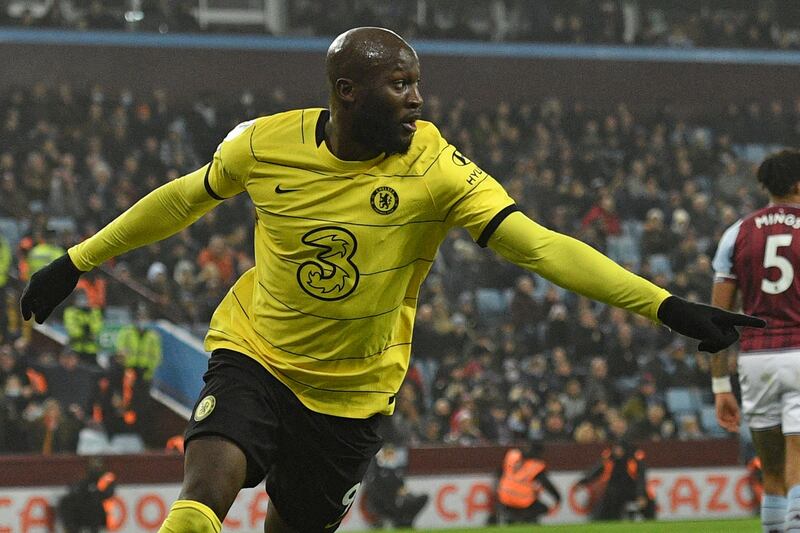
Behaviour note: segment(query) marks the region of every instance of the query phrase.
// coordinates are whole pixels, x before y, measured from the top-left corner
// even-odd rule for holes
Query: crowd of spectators
[[[698,413],[672,411],[667,397],[672,387],[708,389],[709,360],[689,343],[639,317],[574,296],[474,245],[464,231],[448,236],[421,292],[410,373],[398,396],[388,435],[408,443],[503,443],[526,437],[594,442],[623,434],[636,439],[701,438],[709,432]],[[744,213],[765,202],[753,179],[755,165],[772,145],[796,145],[800,139],[800,100],[731,104],[724,116],[680,115],[669,104],[644,113],[621,103],[602,110],[555,98],[483,108],[459,99],[442,100],[433,95],[427,97],[424,116],[441,127],[442,134],[502,182],[524,212],[548,227],[578,237],[678,295],[706,302],[712,281],[711,256],[722,231]],[[279,88],[265,94],[211,95],[188,102],[161,89],[144,95],[125,90],[38,85],[0,92],[0,226],[13,253],[8,272],[24,281],[48,245],[60,250],[92,233],[151,189],[209,161],[219,140],[239,121],[309,102],[289,102]],[[108,310],[129,305],[124,288],[141,284],[155,313],[179,323],[204,325],[234,278],[253,265],[252,208],[244,194],[225,202],[192,226],[164,242],[126,254],[86,281],[87,304]],[[21,427],[26,437],[6,438],[6,449],[36,451],[54,449],[53,432],[34,428],[66,419],[65,435],[94,423],[94,407],[110,401],[108,410],[125,423],[121,392],[98,399],[100,378],[124,384],[116,357],[81,361],[77,354],[34,351],[16,310],[17,289],[6,283],[0,349],[0,428]],[[93,383],[64,388],[79,399],[56,396],[56,385],[68,368],[85,368]],[[79,290],[68,305],[84,306]],[[102,301],[95,298],[99,281],[105,282]],[[31,376],[44,375],[45,390]]]
[[[192,9],[197,7],[198,2],[190,0],[44,0],[0,0],[0,23],[29,27],[38,27],[56,29],[92,30],[130,30],[166,33],[171,32],[198,32],[200,28]]]
[[[346,30],[349,26],[378,24],[397,29],[402,35],[415,38],[620,45],[624,44],[689,47],[719,47],[775,49],[800,49],[800,21],[790,1],[727,2],[711,0],[695,2],[668,2],[652,0],[499,0],[494,2],[446,0],[436,2],[345,0],[322,4],[309,0],[290,1],[290,32],[332,36]]]
[[[140,372],[126,364],[124,354],[118,353],[101,366],[96,359],[88,359],[68,345],[59,350],[35,348],[23,335],[14,341],[0,343],[0,384],[3,393],[0,397],[0,453],[39,453],[47,455],[55,453],[84,453],[135,452],[144,450],[146,440],[151,444],[159,445],[151,440],[151,400],[149,394],[150,381]]]
[[[169,32],[173,33],[208,31],[265,32],[271,27],[277,33],[290,35],[333,36],[353,26],[376,25],[393,28],[409,39],[444,39],[592,44],[623,44],[689,47],[717,47],[771,49],[800,49],[800,16],[792,0],[727,1],[721,0],[686,1],[628,0],[440,0],[433,1],[417,0],[286,0],[283,24],[262,25],[200,24],[197,1],[127,0],[106,1],[92,0],[0,0],[0,23],[37,27]]]

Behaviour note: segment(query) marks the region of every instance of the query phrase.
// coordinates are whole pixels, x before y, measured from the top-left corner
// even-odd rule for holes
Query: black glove
[[[701,341],[698,350],[714,353],[726,348],[738,340],[739,333],[735,326],[764,328],[767,324],[764,320],[748,315],[734,313],[715,307],[702,304],[693,303],[675,296],[670,296],[660,305],[657,314],[662,323],[672,330],[684,335]]]
[[[33,314],[37,323],[42,324],[56,307],[73,291],[82,273],[72,262],[68,254],[64,254],[40,270],[34,273],[24,290],[20,302],[20,306],[23,318],[28,321]]]

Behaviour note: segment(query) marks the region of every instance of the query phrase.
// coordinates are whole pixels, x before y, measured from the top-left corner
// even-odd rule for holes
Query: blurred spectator
[[[199,275],[198,296],[196,303],[200,320],[204,322],[208,322],[217,306],[227,292],[229,287],[223,283],[218,269],[214,263],[208,263],[202,270]]]
[[[412,345],[414,364],[422,374],[424,391],[429,398],[432,393],[431,387],[435,376],[446,345],[445,338],[436,328],[434,322],[433,305],[424,302],[418,309],[414,325],[413,336],[414,341]]]
[[[0,390],[3,390],[5,395],[10,401],[10,406],[17,413],[21,412],[33,396],[34,390],[31,386],[30,380],[28,375],[29,370],[23,362],[21,357],[16,355],[13,348],[10,344],[0,344]]]
[[[563,414],[559,411],[551,411],[545,414],[543,432],[543,438],[549,442],[556,441],[561,441],[568,440],[569,434],[567,426]]]
[[[676,429],[674,422],[667,417],[667,413],[665,407],[660,404],[656,403],[648,406],[646,412],[646,417],[633,427],[631,433],[631,438],[638,441],[649,440],[659,441],[669,439],[675,437]]]
[[[28,265],[27,276],[31,275],[65,253],[64,249],[55,243],[56,235],[54,231],[49,230],[45,232],[43,229],[35,231],[33,238],[33,246],[27,254],[27,267]]]
[[[384,440],[399,442],[403,444],[415,445],[420,442],[423,429],[423,419],[421,413],[422,409],[418,392],[420,384],[413,384],[414,374],[412,370],[396,395],[396,405],[394,414],[399,418],[392,420],[391,427],[394,434],[390,435],[384,434]]]
[[[526,341],[524,346],[536,348],[534,342],[536,334],[536,328],[543,318],[541,307],[535,296],[536,284],[533,277],[529,275],[525,275],[518,278],[516,282],[509,306],[511,322],[513,324],[515,333],[520,340]]]
[[[754,514],[759,517],[760,513],[760,505],[764,492],[763,472],[760,458],[756,455],[746,462],[747,475],[747,483],[752,496],[750,500],[756,504],[753,507]]]
[[[151,443],[156,429],[152,425],[152,400],[150,396],[150,382],[142,378],[135,368],[127,368],[124,355],[118,351],[110,360],[104,372],[97,380],[90,399],[91,409],[91,418],[90,425],[112,437],[119,433],[129,433],[136,434]]]
[[[572,338],[572,328],[568,318],[567,307],[560,303],[557,303],[551,307],[547,316],[547,320],[544,325],[545,333],[546,347],[551,348],[559,346],[570,346]]]
[[[474,400],[469,395],[462,399],[461,404],[453,413],[450,419],[450,430],[445,436],[444,441],[448,443],[457,444],[463,446],[467,446],[476,445],[483,442],[484,438],[480,430],[478,423],[478,414]]]
[[[675,339],[667,348],[666,351],[661,353],[660,360],[662,366],[661,377],[664,388],[675,387],[705,386],[706,382],[705,378],[698,371],[693,359],[687,352],[687,348],[686,343],[679,339]]]
[[[590,421],[584,419],[575,429],[573,433],[573,438],[576,443],[583,444],[597,443],[605,441],[605,433],[600,430]]]
[[[570,344],[574,347],[575,360],[579,361],[586,361],[597,355],[603,353],[605,341],[605,337],[595,314],[590,307],[580,308],[577,324],[573,330]]]
[[[508,450],[505,455],[502,470],[497,489],[497,498],[499,505],[500,523],[538,523],[541,517],[560,504],[561,496],[557,489],[550,480],[547,474],[547,465],[542,458],[543,444],[538,441],[530,441],[522,449],[514,448]],[[540,495],[546,492],[549,499],[549,504],[544,502]]]
[[[608,381],[608,365],[605,357],[592,357],[590,364],[590,373],[587,379],[585,389],[587,404],[591,405],[602,402],[607,404],[613,402],[613,390],[611,385]]]
[[[617,381],[617,386],[621,388],[625,387],[630,381],[635,379],[639,374],[638,356],[640,352],[639,348],[634,345],[633,327],[627,323],[623,323],[618,325],[614,335],[610,335],[607,341],[605,351],[608,355],[609,377]]]
[[[168,439],[165,445],[165,451],[171,453],[184,454],[185,450],[185,441],[183,435],[174,435]]]
[[[100,458],[91,458],[87,465],[85,477],[69,487],[67,492],[58,502],[58,513],[64,526],[66,533],[96,533],[106,530],[108,517],[107,512],[109,499],[113,497],[116,487],[116,475],[106,470]]]
[[[559,396],[559,400],[563,408],[563,414],[567,421],[572,423],[581,418],[585,415],[587,401],[583,393],[583,389],[579,380],[573,377],[567,381],[564,391]]]
[[[386,443],[376,455],[365,474],[363,491],[367,510],[373,527],[383,527],[387,521],[394,527],[401,528],[412,528],[414,520],[428,502],[429,496],[425,494],[416,494],[411,492],[405,484],[403,470],[404,463],[394,445]]]
[[[616,211],[615,199],[605,191],[601,196],[596,204],[587,212],[582,221],[582,227],[585,229],[591,227],[595,228],[604,243],[606,237],[620,235],[622,230],[621,225],[621,221]]]
[[[116,352],[123,357],[125,366],[136,371],[139,378],[146,382],[150,382],[155,371],[161,362],[162,358],[162,347],[161,338],[158,332],[150,326],[150,315],[146,305],[141,301],[135,308],[134,313],[135,320],[133,324],[125,326],[119,330],[115,343]]]
[[[103,310],[106,306],[106,302],[107,282],[105,276],[96,270],[93,270],[82,274],[76,286],[76,290],[83,290],[86,294],[88,300],[88,304],[90,308]]]
[[[15,412],[9,404],[8,396],[5,394],[0,394],[0,453],[6,454],[22,450],[15,449],[20,439],[19,430],[15,431],[17,424],[17,416]]]
[[[76,290],[71,297],[73,303],[64,309],[64,324],[68,337],[68,344],[72,352],[78,355],[84,364],[92,366],[98,365],[97,356],[99,348],[99,335],[103,327],[103,318],[101,309],[91,307],[87,293],[83,290]]]
[[[704,439],[704,435],[700,427],[700,424],[696,414],[684,414],[679,417],[678,422],[679,427],[678,430],[678,438],[682,440],[697,440]]]
[[[451,403],[445,398],[438,398],[435,402],[428,416],[424,422],[424,427],[422,440],[427,443],[438,443],[442,442],[447,431],[448,424],[451,414]]]
[[[146,278],[148,283],[148,287],[154,292],[158,305],[164,309],[168,308],[175,300],[174,296],[176,292],[174,280],[168,274],[166,265],[160,261],[156,261],[151,264],[147,270]]]
[[[28,442],[28,450],[45,455],[50,455],[56,453],[76,453],[81,424],[77,417],[81,412],[71,409],[65,412],[60,402],[54,398],[49,398],[40,406],[36,404],[29,404],[22,416],[26,421],[26,434]]]
[[[95,385],[96,379],[96,373],[88,367],[81,364],[78,354],[67,346],[58,357],[57,364],[40,364],[35,367],[45,377],[47,395],[57,401],[61,406],[78,419],[83,419],[89,406],[89,400]]]
[[[558,391],[562,391],[566,390],[569,381],[573,379],[577,373],[567,355],[566,350],[562,347],[556,347],[551,352],[553,372],[552,377],[553,388]]]
[[[608,431],[608,436],[610,440],[619,440],[627,437],[629,428],[628,422],[616,408],[609,408],[606,413],[606,423]]]
[[[655,502],[647,487],[647,473],[643,461],[645,453],[634,448],[627,440],[615,440],[609,449],[603,450],[602,459],[597,466],[577,482],[577,486],[591,486],[591,492],[598,495],[591,514],[593,520],[620,520],[627,517],[629,505],[634,505],[638,514],[648,519],[654,519],[656,510]]]
[[[11,246],[7,238],[0,232],[0,292],[4,291],[7,284],[12,264],[12,253]]]

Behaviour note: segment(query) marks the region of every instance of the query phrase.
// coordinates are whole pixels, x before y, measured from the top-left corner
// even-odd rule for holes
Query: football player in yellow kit
[[[223,140],[209,165],[156,189],[92,237],[75,246],[33,277],[21,300],[23,316],[42,322],[73,289],[80,274],[119,254],[177,233],[227,198],[246,191],[256,208],[256,266],[240,277],[214,313],[205,342],[212,358],[186,436],[185,478],[179,496],[160,531],[176,533],[216,532],[240,489],[265,481],[271,501],[265,532],[334,532],[352,503],[369,462],[382,444],[375,430],[380,416],[392,413],[397,392],[407,371],[418,291],[448,230],[464,226],[479,245],[490,247],[505,258],[581,294],[640,314],[701,341],[700,348],[716,352],[738,339],[737,326],[763,326],[763,321],[682,300],[624,269],[581,242],[543,228],[521,213],[501,185],[444,139],[434,125],[421,120],[420,65],[414,49],[394,32],[379,28],[356,28],[337,37],[329,48],[325,64],[330,88],[329,109],[302,109],[260,118],[239,125]]]

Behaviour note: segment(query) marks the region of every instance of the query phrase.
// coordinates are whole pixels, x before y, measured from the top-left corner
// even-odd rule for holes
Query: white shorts
[[[796,434],[800,435],[800,349],[793,348],[788,350],[764,352],[750,352],[739,355],[738,366],[742,397],[742,411],[746,422],[752,430],[764,430],[781,426],[784,435]]]

